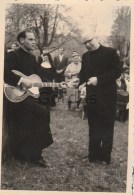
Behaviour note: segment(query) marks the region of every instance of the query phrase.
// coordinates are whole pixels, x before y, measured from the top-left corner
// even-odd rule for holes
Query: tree
[[[70,20],[61,13],[66,12],[66,7],[62,5],[57,5],[43,4],[45,5],[37,4],[39,5],[31,4],[13,4],[7,8],[6,23],[6,28],[5,32],[6,38],[6,44],[7,44],[16,39],[17,34],[22,30],[28,28],[34,31],[35,34],[37,39],[37,45],[39,50],[42,51],[43,46],[44,47],[49,47],[51,51],[53,51],[57,49],[63,45],[72,38],[72,35],[80,34],[80,32],[76,27],[76,25],[72,24],[72,21],[68,21]]]
[[[110,38],[114,47],[120,51],[120,53],[122,60],[125,60],[129,61],[130,46],[130,20],[131,12],[130,7],[125,6],[121,7],[121,8],[116,10],[115,14],[115,18],[114,23],[112,29],[112,34]],[[126,63],[126,62],[126,61],[123,62]],[[128,63],[127,61],[128,65],[129,63],[129,62]]]

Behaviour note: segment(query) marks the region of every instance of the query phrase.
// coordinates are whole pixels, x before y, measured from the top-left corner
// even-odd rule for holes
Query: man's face
[[[127,73],[124,74],[126,80],[129,81],[129,74]]]
[[[73,50],[72,55],[77,55],[77,53],[78,52],[74,51]]]
[[[17,45],[16,44],[12,44],[12,51],[18,50],[17,49]]]
[[[44,61],[49,61],[48,56],[44,56]]]
[[[73,56],[73,62],[76,64],[78,64],[79,60],[79,56],[75,56],[74,58]]]
[[[26,32],[26,37],[25,38],[21,38],[21,40],[20,40],[25,49],[29,51],[34,49],[35,47],[35,38],[34,34],[30,32]]]
[[[93,38],[92,40],[86,43],[85,46],[87,50],[91,51],[95,49],[95,43]]]
[[[60,49],[59,50],[59,54],[62,55],[63,55],[64,51],[64,49],[62,48]]]
[[[49,53],[49,51],[46,47],[45,49],[43,49],[42,53],[45,54]]]

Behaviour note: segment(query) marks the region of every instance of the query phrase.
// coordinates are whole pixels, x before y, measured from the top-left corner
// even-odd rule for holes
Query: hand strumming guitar
[[[18,85],[22,85],[20,86],[25,90],[32,87],[32,83],[29,79],[21,77],[20,81],[19,81]]]

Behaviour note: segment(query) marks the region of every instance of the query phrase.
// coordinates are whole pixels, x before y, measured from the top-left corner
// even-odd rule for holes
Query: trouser
[[[55,77],[55,82],[59,82],[58,83],[66,81],[65,80],[64,73],[59,74],[57,73]],[[56,89],[56,96],[58,99],[62,99],[63,97],[63,89]]]
[[[92,160],[96,160],[107,161],[105,162],[110,163],[112,147],[113,143],[113,127],[107,126],[103,126],[99,124],[94,124],[96,125],[90,125],[89,128],[89,158]]]
[[[113,142],[114,122],[113,117],[109,118],[107,117],[105,118],[97,115],[97,113],[95,114],[92,112],[88,110],[88,114],[89,132],[89,160],[93,161],[96,160],[104,161],[108,163],[109,164],[111,159],[111,155]]]
[[[81,102],[81,100],[77,100],[79,101],[76,101],[77,107],[78,109]],[[70,110],[72,102],[70,101],[68,101],[68,107]]]
[[[63,97],[63,89],[58,89],[58,99],[64,98]]]

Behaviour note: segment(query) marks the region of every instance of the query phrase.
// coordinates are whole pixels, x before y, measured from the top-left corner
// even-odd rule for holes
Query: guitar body
[[[39,96],[39,94],[34,94],[31,92],[29,91],[31,90],[22,90],[18,85],[17,87],[11,86],[7,84],[4,84],[4,91],[6,98],[12,102],[16,103],[20,102],[24,100],[29,96],[31,96],[35,98],[38,98]],[[32,83],[42,83],[42,82],[39,76],[35,74],[29,76],[25,76],[25,78],[29,79]]]
[[[8,85],[9,84],[4,84],[4,92],[7,99],[12,102],[17,103],[22,101],[29,96],[31,96],[35,98],[39,98],[40,95],[39,92],[38,88],[41,87],[60,87],[61,89],[61,83],[47,82],[42,82],[41,78],[37,75],[35,74],[28,76],[27,76],[20,72],[16,70],[12,70],[12,71],[14,74],[19,76],[23,78],[29,79],[33,87],[32,87],[28,89],[23,89],[19,86],[16,87]],[[62,88],[67,87],[71,88],[72,87],[76,85],[77,86],[79,82],[79,80],[80,79],[76,78],[66,84],[64,81],[62,84]]]

